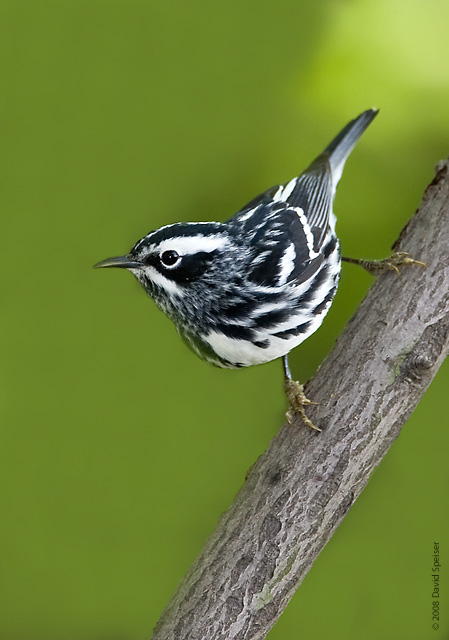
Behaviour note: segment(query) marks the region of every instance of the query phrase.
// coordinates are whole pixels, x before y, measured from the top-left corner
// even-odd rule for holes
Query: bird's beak
[[[129,255],[125,255],[123,256],[113,257],[105,259],[93,265],[93,268],[99,268],[112,267],[130,269],[138,269],[143,267],[142,263],[136,261]]]

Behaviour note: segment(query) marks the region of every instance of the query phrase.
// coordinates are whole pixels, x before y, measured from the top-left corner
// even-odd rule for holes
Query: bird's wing
[[[332,176],[327,154],[323,152],[308,168],[304,173],[284,185],[279,185],[272,187],[255,198],[246,205],[234,216],[228,222],[234,225],[239,224],[251,219],[256,211],[260,218],[261,206],[267,213],[272,205],[277,205],[280,210],[287,211],[291,208],[301,210],[309,226],[314,238],[314,250],[319,251],[325,236],[332,207]]]
[[[307,280],[318,270],[324,257],[314,249],[314,238],[302,208],[289,206],[286,202],[272,200],[268,204],[261,200],[256,206],[238,214],[229,220],[227,224],[246,246],[248,250],[247,278],[256,284],[263,286],[282,286],[292,282],[298,284]]]
[[[281,186],[273,197],[274,202],[285,202],[288,206],[302,210],[314,238],[314,250],[318,252],[322,244],[328,227],[330,215],[332,211],[333,189],[331,169],[328,158],[328,154],[324,151],[300,176]]]

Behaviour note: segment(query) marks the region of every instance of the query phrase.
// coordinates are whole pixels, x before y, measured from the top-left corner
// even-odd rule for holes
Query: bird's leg
[[[416,265],[426,267],[427,265],[423,262],[414,259],[406,252],[396,252],[388,258],[381,260],[365,260],[342,257],[342,261],[354,264],[357,264],[361,266],[374,276],[378,276],[385,271],[392,270],[400,274],[400,270],[399,267]]]
[[[305,394],[303,385],[292,379],[288,361],[288,356],[286,355],[282,357],[284,372],[284,380],[285,390],[289,404],[289,409],[286,414],[287,419],[290,424],[292,424],[294,414],[298,413],[305,425],[317,431],[321,431],[321,429],[315,426],[310,419],[306,416],[305,407],[306,405],[315,404],[319,404],[308,399]]]

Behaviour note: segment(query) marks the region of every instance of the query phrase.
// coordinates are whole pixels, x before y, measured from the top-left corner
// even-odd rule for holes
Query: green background
[[[356,257],[383,257],[418,204],[438,160],[449,155],[449,4],[445,1],[386,0],[241,2],[110,0],[0,0],[0,189],[2,225],[0,440],[0,639],[135,640],[147,637],[178,582],[242,484],[246,472],[280,427],[285,409],[280,362],[241,371],[214,370],[193,356],[129,274],[121,271],[94,272],[90,265],[108,256],[127,252],[136,239],[161,225],[180,220],[224,220],[263,189],[298,174],[350,118],[374,104],[382,111],[348,161],[335,206],[344,254]],[[325,550],[269,637],[278,640],[302,637],[401,640],[449,638],[449,558],[447,393],[449,366],[445,364],[409,423]],[[340,291],[323,327],[293,354],[292,369],[299,380],[310,378],[373,281],[361,270],[345,264]],[[431,566],[434,539],[440,542],[444,566],[441,629],[431,630]]]

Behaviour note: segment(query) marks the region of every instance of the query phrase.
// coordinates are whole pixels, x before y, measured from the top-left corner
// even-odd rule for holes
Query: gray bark
[[[243,640],[264,638],[275,623],[319,554],[367,483],[372,471],[385,455],[428,387],[449,350],[449,161],[438,164],[436,177],[426,191],[420,208],[404,229],[394,247],[398,251],[407,251],[414,257],[427,263],[427,269],[417,266],[403,268],[400,276],[388,271],[377,279],[331,352],[306,388],[307,395],[320,403],[306,411],[322,432],[314,432],[299,421],[291,427],[285,423],[265,453],[254,464],[243,487],[181,582],[158,622],[153,636],[154,640],[172,639]]]

